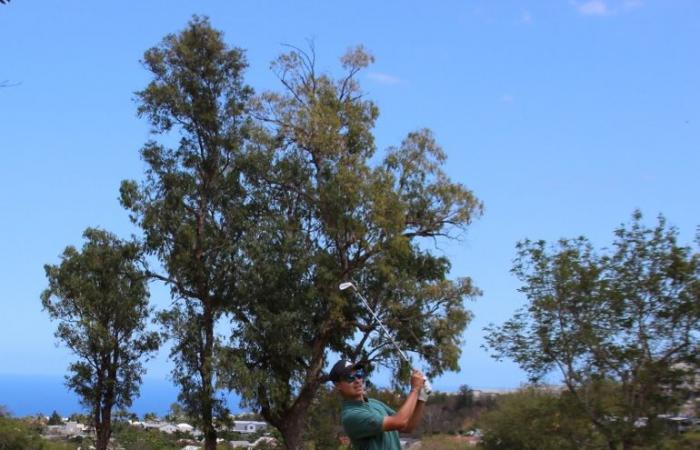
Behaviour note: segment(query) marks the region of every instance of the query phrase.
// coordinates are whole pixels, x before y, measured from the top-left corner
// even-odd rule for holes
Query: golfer
[[[398,432],[411,432],[419,423],[422,418],[424,403],[428,396],[420,393],[424,383],[424,377],[420,371],[414,370],[411,376],[411,391],[406,400],[397,412],[380,401],[365,397],[364,386],[364,380],[365,374],[362,366],[347,360],[340,360],[333,367],[329,375],[330,381],[334,382],[336,388],[343,400],[341,415],[342,424],[355,450],[401,450]]]

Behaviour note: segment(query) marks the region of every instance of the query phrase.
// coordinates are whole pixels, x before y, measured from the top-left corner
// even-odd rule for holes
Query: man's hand
[[[415,369],[414,368],[411,377],[411,391],[415,390],[417,391],[421,389],[424,385],[425,381],[425,377],[419,370]]]

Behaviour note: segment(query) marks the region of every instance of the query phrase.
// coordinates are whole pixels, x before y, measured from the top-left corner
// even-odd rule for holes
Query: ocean
[[[14,416],[19,417],[38,414],[49,415],[55,410],[61,415],[65,417],[73,413],[85,413],[85,408],[80,405],[77,395],[67,389],[64,384],[64,377],[60,375],[32,375],[0,374],[0,404],[6,407]],[[169,380],[145,377],[141,386],[141,396],[134,400],[130,411],[136,413],[139,417],[148,412],[154,412],[160,416],[167,414],[171,404],[177,401],[178,389]],[[240,398],[234,394],[227,394],[228,405],[233,413],[243,412],[239,405]]]

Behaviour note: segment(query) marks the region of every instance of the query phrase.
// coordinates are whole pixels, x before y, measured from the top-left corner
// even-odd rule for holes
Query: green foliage
[[[597,429],[611,444],[620,443],[626,450],[639,441],[652,442],[661,429],[656,416],[676,409],[686,399],[689,377],[699,368],[697,359],[700,330],[700,252],[677,244],[678,232],[660,216],[654,229],[643,226],[641,213],[635,212],[631,224],[616,229],[614,247],[598,255],[588,240],[582,237],[573,240],[561,239],[555,247],[548,248],[545,242],[524,241],[518,244],[518,252],[513,271],[525,284],[521,289],[528,299],[528,305],[500,327],[491,327],[487,340],[498,357],[511,357],[535,380],[555,369],[559,370],[569,391]],[[640,429],[634,425],[641,418],[647,419],[647,426]]]
[[[121,202],[144,234],[144,249],[158,259],[165,272],[148,274],[169,284],[175,305],[159,317],[173,340],[174,378],[181,387],[179,399],[204,432],[209,450],[215,440],[214,417],[223,420],[229,415],[214,393],[222,385],[238,391],[245,402],[283,432],[287,447],[300,448],[306,412],[325,377],[322,371],[329,351],[395,368],[399,383],[408,379],[409,366],[401,362],[358,299],[338,291],[338,283],[353,278],[358,281],[400,343],[426,365],[430,376],[457,369],[462,333],[471,316],[462,301],[480,294],[468,278],[449,280],[450,261],[424,248],[425,238],[455,238],[482,212],[482,204],[463,186],[450,180],[442,169],[446,156],[428,129],[410,133],[398,148],[390,149],[382,162],[372,159],[375,152],[373,129],[379,109],[363,96],[355,75],[374,60],[361,47],[351,50],[340,60],[346,75],[338,79],[315,71],[313,56],[296,49],[279,57],[272,66],[284,90],[255,97],[242,80],[246,63],[242,50],[228,48],[206,19],[194,18],[182,33],[166,36],[160,45],[145,52],[144,63],[154,78],[138,95],[140,116],[146,117],[157,135],[177,131],[181,137],[176,149],[151,141],[140,151],[147,168],[144,182],[124,181],[121,187]],[[231,320],[230,342],[222,343],[213,331],[225,316]]]
[[[5,450],[25,450],[29,449],[36,450],[74,450],[75,447],[66,443],[48,441],[41,438],[37,429],[26,421],[7,417],[0,417],[0,449]]]
[[[499,396],[496,407],[482,415],[478,422],[478,426],[484,432],[482,447],[488,450],[579,450],[605,448],[605,443],[595,431],[584,411],[580,410],[570,397],[541,391],[534,388],[527,388],[516,393]]]
[[[325,380],[323,370],[329,350],[371,364],[391,366],[397,372],[396,385],[408,379],[410,367],[401,361],[367,310],[351,292],[338,292],[339,283],[353,278],[401,345],[426,364],[430,376],[457,369],[461,334],[471,317],[462,300],[480,294],[469,279],[448,280],[449,261],[423,248],[422,238],[454,237],[481,213],[481,203],[464,186],[451,182],[441,169],[446,157],[428,129],[409,134],[399,148],[390,150],[383,161],[376,163],[373,130],[379,109],[363,97],[355,75],[373,60],[361,47],[350,51],[341,60],[346,73],[339,79],[315,71],[315,56],[296,49],[279,57],[273,66],[285,89],[282,93],[266,93],[256,99],[256,114],[266,125],[269,136],[255,160],[258,179],[253,194],[266,208],[246,242],[246,268],[240,281],[241,308],[232,310],[235,324],[223,371],[230,379],[229,385],[240,393],[247,405],[259,411],[271,424],[285,430],[285,442],[293,449],[300,443],[299,427],[314,395]]]
[[[50,417],[49,416],[48,425],[59,425],[63,424],[63,421],[60,415],[54,410]]]
[[[59,321],[55,336],[79,358],[68,367],[72,375],[67,377],[67,386],[78,394],[83,404],[92,411],[95,426],[98,433],[98,450],[105,447],[109,438],[112,407],[129,407],[134,396],[138,395],[143,369],[142,360],[158,348],[159,342],[157,334],[146,330],[149,311],[146,277],[136,264],[140,256],[139,245],[123,242],[110,233],[97,229],[88,229],[83,233],[86,241],[81,250],[69,246],[62,252],[60,265],[45,265],[49,286],[41,295],[43,306],[53,320]]]
[[[427,436],[421,439],[421,443],[420,448],[423,450],[463,450],[469,446],[460,438],[452,435],[436,434],[431,436]]]
[[[121,203],[129,210],[132,221],[143,230],[145,251],[156,256],[166,273],[148,272],[151,276],[168,284],[175,301],[172,308],[162,313],[160,319],[173,341],[171,356],[175,363],[173,378],[180,386],[179,400],[196,425],[201,426],[206,438],[206,447],[213,450],[216,440],[215,419],[226,420],[228,413],[224,403],[215,394],[219,342],[214,332],[215,325],[233,300],[240,257],[240,235],[255,217],[254,208],[248,206],[243,158],[244,144],[249,138],[251,127],[245,108],[252,89],[243,84],[242,76],[246,63],[242,50],[225,46],[221,32],[213,29],[207,20],[195,16],[180,34],[166,36],[159,46],[149,49],[144,56],[144,63],[153,78],[145,89],[137,93],[139,115],[148,119],[155,133],[162,135],[176,129],[182,136],[176,148],[170,148],[153,141],[147,143],[140,152],[147,165],[145,182],[123,181],[121,188]]]
[[[304,440],[309,448],[316,450],[336,450],[338,447],[337,433],[341,430],[340,411],[340,406],[341,402],[339,396],[332,387],[325,386],[320,388],[310,408],[307,416],[306,431],[304,436]]]
[[[183,447],[177,442],[178,438],[174,435],[170,435],[153,429],[144,429],[137,426],[132,426],[125,423],[115,426],[114,437],[120,446],[126,450],[176,450]]]
[[[484,412],[493,407],[493,401],[490,396],[482,396],[476,399],[472,390],[468,386],[462,385],[457,393],[448,393],[436,391],[431,394],[424,408],[423,420],[414,433],[416,435],[428,435],[436,433],[448,433],[452,434],[461,433],[471,428],[478,417]]]
[[[89,416],[85,414],[75,413],[73,413],[68,417],[69,421],[76,422],[83,424],[90,424],[91,420]]]

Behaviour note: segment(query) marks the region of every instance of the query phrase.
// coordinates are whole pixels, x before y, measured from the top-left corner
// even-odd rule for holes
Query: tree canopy
[[[43,306],[53,320],[59,321],[55,336],[79,358],[68,366],[71,375],[67,377],[67,386],[78,394],[83,404],[90,409],[97,433],[96,447],[100,450],[106,449],[111,432],[112,407],[129,407],[134,397],[138,395],[141,378],[144,372],[142,361],[158,349],[159,339],[157,333],[146,330],[147,320],[151,311],[148,304],[147,277],[138,267],[141,251],[137,244],[120,240],[110,233],[100,229],[87,229],[84,233],[85,243],[80,251],[71,245],[63,251],[60,265],[45,265],[45,271],[50,286],[41,294]]]
[[[399,147],[389,149],[383,159],[376,162],[373,129],[379,109],[363,95],[355,75],[374,60],[362,47],[352,49],[340,59],[345,74],[339,78],[316,71],[314,53],[294,48],[272,63],[283,89],[255,96],[242,77],[247,63],[242,50],[228,47],[207,19],[194,17],[185,29],[145,53],[144,64],[154,78],[138,95],[139,114],[147,119],[158,136],[178,132],[180,140],[173,148],[151,140],[140,152],[147,165],[145,181],[123,181],[120,200],[142,232],[145,252],[156,256],[163,270],[149,270],[149,275],[168,284],[175,303],[159,316],[173,340],[174,378],[181,388],[180,401],[204,432],[207,450],[215,447],[214,419],[224,420],[228,413],[215,393],[219,386],[238,391],[245,402],[281,431],[289,448],[301,448],[305,414],[326,376],[323,371],[331,351],[372,364],[392,366],[398,375],[407,376],[410,368],[402,363],[359,300],[338,290],[339,283],[352,279],[361,287],[401,345],[417,360],[425,361],[430,376],[458,368],[461,334],[470,318],[462,300],[480,295],[469,278],[449,279],[450,261],[429,248],[432,240],[458,237],[482,211],[482,204],[466,187],[449,179],[442,169],[446,156],[429,129],[410,132]],[[224,317],[230,322],[228,341],[222,341],[214,330],[224,330]]]
[[[268,133],[256,157],[254,195],[265,208],[246,242],[246,267],[240,281],[240,308],[232,310],[233,329],[224,371],[230,378],[230,386],[281,431],[289,448],[299,448],[304,416],[315,393],[327,378],[323,371],[330,351],[367,363],[393,367],[397,375],[406,376],[410,368],[401,360],[372,317],[356,297],[338,291],[339,283],[353,279],[398,341],[418,361],[425,361],[430,375],[458,369],[461,335],[470,317],[462,300],[480,294],[468,278],[448,280],[449,260],[430,251],[426,239],[452,238],[481,214],[482,204],[467,188],[450,180],[441,169],[446,156],[428,129],[410,133],[398,148],[390,148],[379,163],[373,161],[375,150],[373,128],[379,109],[363,95],[355,75],[374,59],[361,47],[349,50],[340,60],[345,74],[337,79],[316,69],[313,48],[308,52],[295,48],[279,57],[272,65],[283,87],[282,92],[267,92],[257,97],[253,113]]]
[[[527,305],[500,327],[491,327],[487,340],[497,357],[511,357],[536,381],[554,370],[560,372],[566,385],[613,450],[619,443],[626,449],[641,439],[650,440],[659,430],[658,415],[675,411],[684,400],[689,386],[687,381],[698,369],[700,326],[700,254],[696,248],[678,245],[678,231],[668,225],[661,215],[653,228],[643,224],[641,212],[634,212],[631,223],[616,229],[613,247],[597,253],[587,238],[563,239],[550,248],[544,241],[524,241],[519,243],[513,271],[524,283],[520,291],[526,295]],[[695,243],[700,245],[700,235]]]
[[[194,17],[181,33],[166,36],[159,45],[146,51],[143,63],[153,77],[145,89],[137,93],[139,116],[147,118],[156,135],[166,135],[173,130],[180,134],[179,142],[174,149],[155,141],[147,142],[140,153],[147,166],[144,182],[124,181],[121,187],[121,202],[130,212],[131,220],[143,230],[145,251],[157,258],[164,272],[149,269],[149,275],[166,283],[170,288],[174,301],[172,307],[161,313],[160,318],[173,342],[171,356],[174,362],[173,379],[180,387],[179,399],[188,414],[204,432],[207,450],[216,447],[215,420],[227,420],[228,412],[223,401],[216,395],[216,377],[218,338],[213,330],[217,322],[236,297],[234,293],[241,255],[239,242],[243,233],[255,219],[255,207],[249,204],[243,158],[251,127],[246,111],[251,89],[243,83],[243,72],[247,64],[242,49],[226,47],[221,32],[213,29],[206,18]]]

